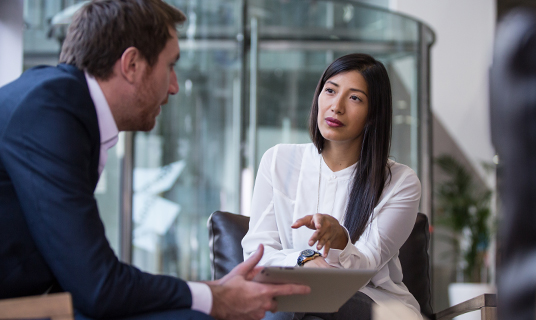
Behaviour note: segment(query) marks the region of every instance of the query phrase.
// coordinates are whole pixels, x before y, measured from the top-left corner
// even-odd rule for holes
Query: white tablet
[[[319,312],[324,313],[333,312],[337,312],[342,305],[346,302],[360,289],[368,283],[375,273],[375,270],[357,270],[314,268],[290,267],[266,267],[254,277],[253,281],[264,283],[281,284],[288,283],[303,284],[311,287],[311,292],[307,295],[301,295],[279,296],[275,298],[278,303],[277,311],[294,312]]]

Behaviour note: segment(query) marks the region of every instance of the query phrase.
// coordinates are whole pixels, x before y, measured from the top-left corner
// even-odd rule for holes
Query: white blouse
[[[309,246],[308,242],[314,231],[305,227],[293,229],[289,226],[299,218],[318,212],[330,214],[343,224],[355,164],[342,170],[334,172],[326,165],[314,145],[310,143],[297,145],[285,144],[278,145],[270,149],[263,155],[256,179],[251,206],[251,218],[248,232],[242,241],[245,259],[249,257],[262,242],[266,250],[259,265],[295,266],[300,252],[306,248],[317,249]],[[348,269],[370,269],[379,270],[367,285],[360,290],[382,307],[397,309],[403,306],[413,315],[410,319],[422,319],[418,303],[402,282],[402,270],[398,256],[399,250],[411,233],[416,219],[421,192],[420,182],[414,171],[406,166],[389,160],[391,171],[391,180],[387,182],[369,223],[361,237],[354,245],[350,240],[343,250],[331,249],[326,260],[331,266]]]

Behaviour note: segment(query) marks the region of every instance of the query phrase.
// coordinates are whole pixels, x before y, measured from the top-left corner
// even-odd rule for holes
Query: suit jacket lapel
[[[88,103],[85,112],[87,112],[88,117],[87,118],[91,121],[88,124],[90,131],[92,147],[92,153],[90,161],[91,172],[90,173],[90,177],[93,189],[95,189],[99,179],[98,167],[99,163],[100,153],[100,134],[97,116],[95,106],[92,100],[87,83],[84,72],[72,65],[65,64],[61,64],[57,66],[66,71],[74,76],[79,79],[84,86],[85,90],[84,90],[87,95]]]

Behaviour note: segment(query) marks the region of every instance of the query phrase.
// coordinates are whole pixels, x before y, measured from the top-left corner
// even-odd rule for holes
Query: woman
[[[335,60],[325,71],[318,83],[313,100],[309,125],[313,144],[291,145],[278,145],[268,150],[262,158],[256,180],[252,202],[252,212],[249,231],[242,241],[245,257],[251,256],[261,242],[266,249],[260,265],[294,266],[300,264],[304,267],[358,269],[373,269],[378,271],[371,281],[335,314],[308,315],[303,319],[349,319],[369,319],[371,305],[375,303],[386,308],[404,310],[411,315],[409,319],[421,319],[419,305],[402,282],[402,272],[397,252],[409,236],[415,223],[420,197],[420,183],[414,171],[408,167],[388,159],[390,146],[392,109],[391,92],[388,75],[382,63],[365,54],[350,54]],[[266,316],[272,319],[301,319],[305,315],[276,313]],[[323,250],[322,254],[310,256],[301,254],[304,249]]]

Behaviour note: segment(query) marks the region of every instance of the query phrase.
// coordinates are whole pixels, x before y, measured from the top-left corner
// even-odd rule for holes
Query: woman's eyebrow
[[[364,95],[368,97],[367,93],[362,90],[353,88],[348,89],[351,91],[360,92],[364,94]],[[338,87],[340,86],[336,83],[332,81],[328,80],[328,81],[325,82],[328,83],[329,83],[337,87]]]
[[[332,81],[329,80],[325,82],[330,83],[333,85],[337,87],[338,87],[340,86],[336,83]]]
[[[353,91],[360,92],[364,94],[364,95],[368,97],[367,93],[362,90],[353,88],[348,89],[351,91]]]

